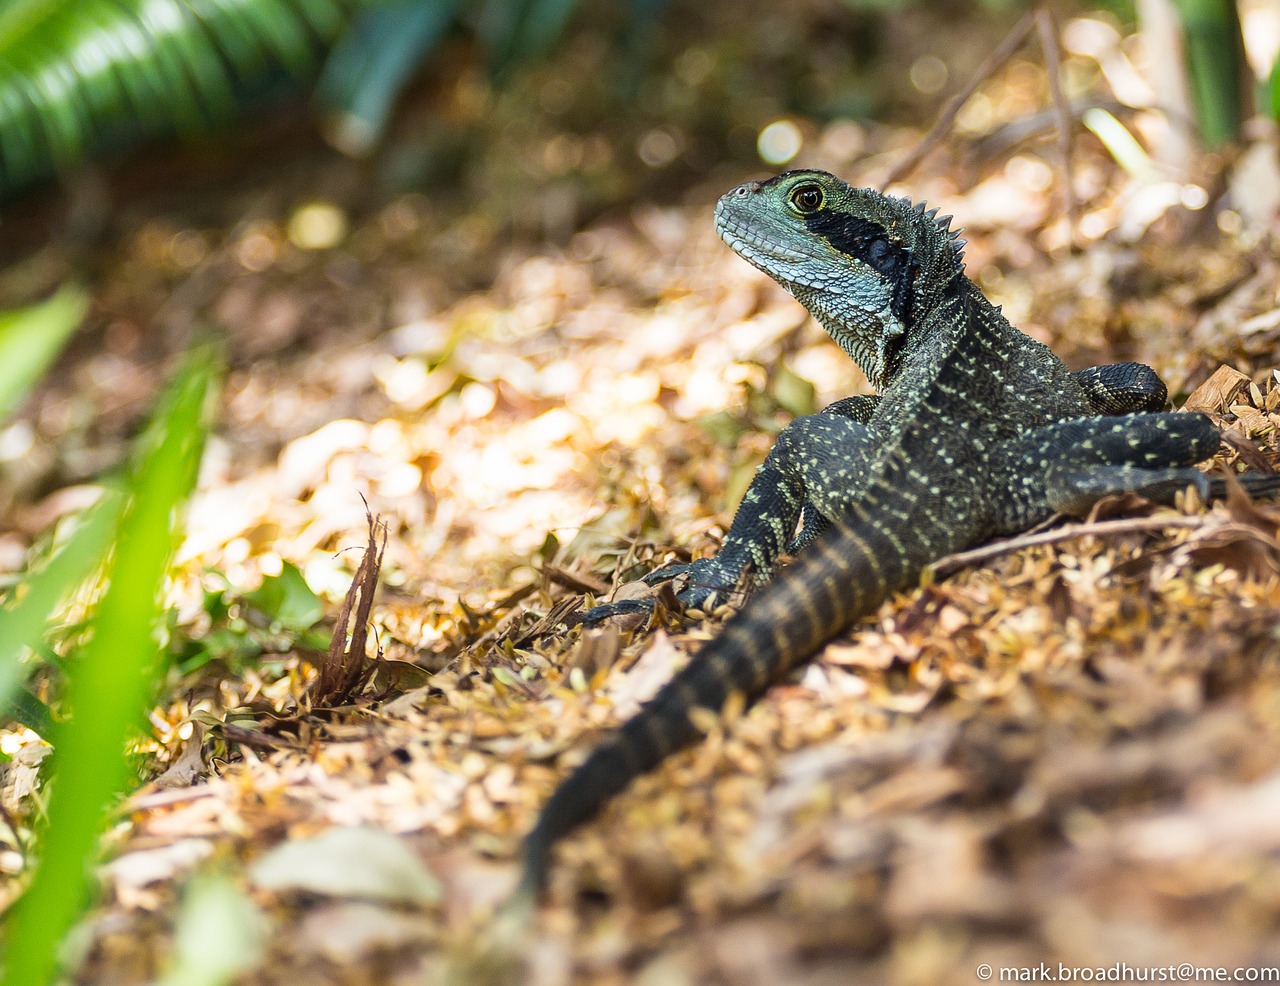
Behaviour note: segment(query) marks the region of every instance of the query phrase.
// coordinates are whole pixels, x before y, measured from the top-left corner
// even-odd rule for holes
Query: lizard
[[[922,204],[853,186],[824,171],[798,170],[738,185],[718,199],[714,225],[725,244],[792,293],[862,370],[879,395],[853,396],[787,425],[753,479],[716,556],[652,572],[649,580],[688,576],[676,597],[688,608],[708,610],[740,586],[753,590],[743,606],[640,711],[610,734],[556,788],[522,843],[522,872],[513,900],[536,900],[545,884],[553,846],[643,773],[700,737],[698,709],[718,715],[735,692],[750,703],[887,599],[918,584],[931,562],[994,537],[1018,533],[1060,513],[1081,514],[1105,495],[1131,491],[1166,504],[1189,485],[1205,501],[1225,494],[1225,482],[1193,467],[1218,451],[1222,438],[1208,415],[1167,411],[1166,389],[1153,369],[1139,363],[1110,364],[1073,372],[1047,347],[1013,326],[965,273],[961,232]],[[588,626],[653,604],[635,600],[602,604],[584,614]],[[1256,496],[1280,491],[1280,476],[1244,476],[1239,481]],[[773,577],[781,558],[795,559]]]

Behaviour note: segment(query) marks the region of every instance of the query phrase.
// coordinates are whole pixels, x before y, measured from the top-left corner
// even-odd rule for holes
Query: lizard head
[[[827,172],[802,170],[739,185],[720,198],[715,211],[716,231],[733,250],[787,288],[824,326],[838,344],[855,360],[874,385],[881,388],[895,376],[914,321],[922,309],[927,289],[946,285],[961,268],[961,241],[933,214],[907,201],[849,185]]]

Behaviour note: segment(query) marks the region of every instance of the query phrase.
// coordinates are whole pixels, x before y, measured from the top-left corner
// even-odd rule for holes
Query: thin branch
[[[1077,249],[1076,236],[1078,221],[1078,204],[1075,193],[1072,159],[1072,110],[1063,88],[1061,62],[1057,32],[1048,6],[1041,6],[1036,13],[1036,23],[1057,122],[1057,136],[1056,145],[1062,176],[1063,202],[1068,224],[1068,247],[1073,252]]]
[[[907,177],[950,131],[959,112],[981,85],[994,75],[1024,42],[1037,22],[1038,13],[1033,9],[1024,14],[1013,29],[984,61],[964,88],[946,103],[932,127],[911,152],[891,170],[882,187],[898,182]]]
[[[1148,532],[1179,528],[1194,528],[1204,525],[1203,517],[1174,515],[1131,518],[1081,523],[1019,536],[943,557],[931,566],[935,575],[946,575],[963,568],[1028,547],[1049,544],[1086,536],[1106,536],[1138,532]]]

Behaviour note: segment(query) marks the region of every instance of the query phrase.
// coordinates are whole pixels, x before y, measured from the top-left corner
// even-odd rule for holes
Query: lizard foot
[[[707,558],[688,563],[677,563],[664,566],[649,573],[640,580],[645,586],[658,587],[658,591],[636,598],[621,599],[595,606],[583,613],[579,622],[586,627],[598,626],[613,617],[636,615],[651,617],[660,601],[676,602],[679,611],[692,609],[709,612],[726,599],[733,590],[733,582],[726,588],[724,573],[716,558]]]

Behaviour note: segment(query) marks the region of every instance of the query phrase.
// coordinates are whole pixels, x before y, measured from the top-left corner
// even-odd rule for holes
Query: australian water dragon
[[[737,186],[721,198],[715,210],[716,229],[727,245],[793,293],[858,365],[881,394],[847,399],[785,427],[748,490],[718,555],[683,567],[682,602],[705,609],[740,585],[759,590],[641,711],[604,740],[556,790],[525,841],[520,898],[535,896],[545,880],[551,847],[639,775],[700,736],[695,709],[719,711],[735,691],[749,702],[894,593],[913,587],[931,562],[993,536],[1018,532],[1059,512],[1079,513],[1106,494],[1132,490],[1164,502],[1189,485],[1206,497],[1222,495],[1222,483],[1191,467],[1219,449],[1220,435],[1205,414],[1165,413],[1166,390],[1152,369],[1131,362],[1072,372],[1049,350],[1014,327],[964,274],[961,239],[934,212],[816,171],[795,171]],[[593,623],[643,604],[609,603],[586,614]],[[1280,477],[1245,477],[1252,492],[1274,491]],[[799,556],[773,580],[769,579],[783,551]]]

